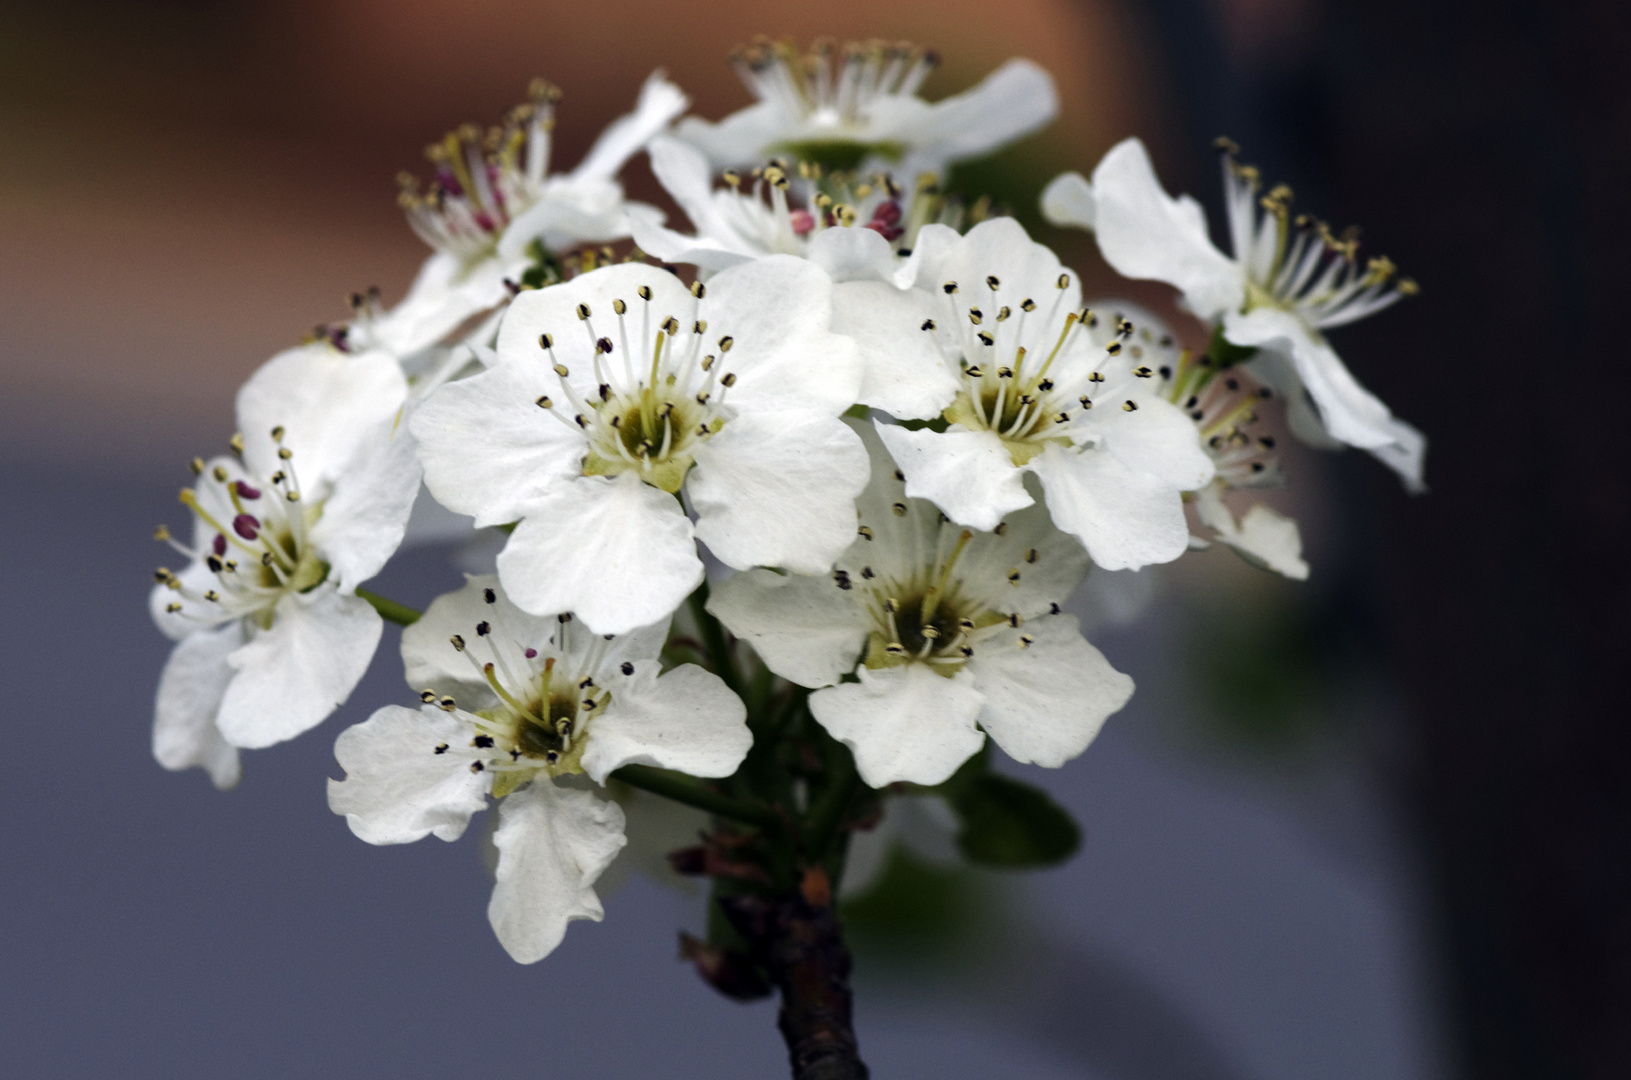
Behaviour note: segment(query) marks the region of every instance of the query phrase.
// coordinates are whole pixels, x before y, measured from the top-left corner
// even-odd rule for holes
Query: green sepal
[[[1250,360],[1258,354],[1257,347],[1241,346],[1228,341],[1223,332],[1223,327],[1220,325],[1215,328],[1207,349],[1207,354],[1212,360],[1218,371]]]
[[[983,754],[974,759],[942,787],[943,795],[963,826],[956,841],[964,857],[974,864],[1012,868],[1049,866],[1064,861],[1078,849],[1081,839],[1081,829],[1066,811],[1041,789],[989,771]]]

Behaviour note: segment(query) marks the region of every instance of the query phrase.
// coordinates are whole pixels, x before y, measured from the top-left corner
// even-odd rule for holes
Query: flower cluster
[[[1351,377],[1323,334],[1415,291],[1384,258],[1359,262],[1356,242],[1304,217],[1225,148],[1232,258],[1214,247],[1198,204],[1166,195],[1136,140],[1116,146],[1091,174],[1058,177],[1042,198],[1048,219],[1091,229],[1113,269],[1176,286],[1200,333],[1120,301],[1084,299],[1081,278],[1014,218],[948,191],[948,168],[1043,126],[1058,110],[1051,79],[1031,62],[1013,60],[972,90],[931,104],[918,95],[935,54],[909,45],[756,43],[734,61],[758,102],[716,123],[682,115],[689,99],[659,73],[570,173],[551,173],[551,129],[560,93],[544,82],[493,129],[463,128],[430,146],[431,181],[402,180],[401,207],[433,252],[399,304],[360,293],[351,319],[268,361],[239,392],[233,453],[193,464],[190,543],[159,530],[186,563],[157,569],[151,612],[175,646],[158,685],[153,753],[166,768],[202,767],[224,789],[239,779],[240,752],[299,736],[347,702],[393,620],[415,707],[389,703],[339,735],[328,803],[369,844],[456,839],[490,799],[498,802],[491,924],[510,956],[532,963],[556,948],[570,920],[602,918],[595,883],[631,837],[624,806],[637,788],[711,815],[702,848],[675,854],[674,867],[822,900],[853,832],[878,825],[889,797],[940,797],[963,817],[965,855],[991,850],[971,793],[990,783],[988,739],[1015,761],[1055,769],[1081,753],[1134,691],[1066,609],[1090,572],[1146,569],[1216,543],[1289,578],[1307,577],[1296,522],[1259,503],[1237,518],[1229,493],[1283,482],[1274,442],[1280,429],[1368,449],[1419,486],[1424,440]],[[416,612],[364,588],[405,540],[420,492],[503,539],[493,570]],[[641,152],[688,221],[626,199],[617,174]],[[727,969],[720,946],[697,946],[704,973]]]

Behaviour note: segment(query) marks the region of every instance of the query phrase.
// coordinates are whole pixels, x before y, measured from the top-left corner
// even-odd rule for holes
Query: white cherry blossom
[[[1316,442],[1331,440],[1365,449],[1396,470],[1410,489],[1420,490],[1425,437],[1393,414],[1355,379],[1326,340],[1324,332],[1376,313],[1417,290],[1413,281],[1398,278],[1392,262],[1380,256],[1360,263],[1355,239],[1337,237],[1323,223],[1305,216],[1291,216],[1291,189],[1281,185],[1262,195],[1258,171],[1235,161],[1233,145],[1224,144],[1223,166],[1233,257],[1212,245],[1203,209],[1190,196],[1170,197],[1160,185],[1142,142],[1129,138],[1112,149],[1094,170],[1091,184],[1076,173],[1058,177],[1043,194],[1043,211],[1053,223],[1093,229],[1106,262],[1126,277],[1164,281],[1182,290],[1184,303],[1201,318],[1216,323],[1229,344],[1259,350],[1248,366],[1290,401],[1294,430],[1310,432]],[[1304,410],[1305,392],[1315,411]]]
[[[943,350],[943,370],[957,380],[957,396],[943,414],[945,431],[880,425],[879,432],[907,478],[907,494],[932,500],[953,520],[977,529],[992,529],[1004,515],[1033,503],[1022,478],[1027,471],[1039,476],[1054,523],[1081,540],[1096,563],[1108,569],[1136,568],[1177,558],[1188,544],[1181,492],[1199,489],[1213,478],[1213,464],[1200,448],[1194,425],[1161,395],[1153,371],[1123,348],[1131,329],[1081,307],[1078,281],[1047,248],[1032,241],[1013,219],[997,219],[977,225],[963,238],[939,226],[926,227],[911,261],[918,286],[937,295],[939,313],[920,327]]]
[[[400,201],[414,230],[435,252],[424,264],[404,300],[388,311],[363,313],[351,331],[360,348],[377,347],[406,358],[444,338],[462,325],[502,304],[537,256],[537,244],[547,253],[559,253],[580,245],[605,243],[630,236],[630,219],[662,220],[656,208],[627,201],[616,176],[626,162],[686,108],[689,99],[659,72],[646,79],[635,110],[610,124],[578,166],[569,173],[549,174],[555,107],[560,92],[541,80],[534,83],[530,102],[511,111],[503,126],[486,133],[471,125],[452,132],[428,150],[436,175],[425,193],[410,175],[403,174]]]
[[[855,402],[861,371],[853,341],[829,331],[832,283],[814,263],[777,255],[719,273],[709,284],[688,289],[666,270],[637,264],[615,265],[515,299],[500,331],[497,361],[483,373],[442,387],[413,416],[430,490],[448,509],[473,516],[478,527],[519,521],[496,566],[516,603],[533,612],[571,610],[599,632],[620,632],[664,618],[703,580],[694,537],[730,566],[776,565],[803,572],[824,572],[853,537],[853,500],[867,482],[867,457],[861,442],[837,417]],[[676,496],[682,490],[698,517],[694,526]]]
[[[809,698],[812,716],[853,751],[862,778],[874,788],[901,781],[930,785],[941,783],[982,746],[987,733],[1014,759],[1055,768],[1086,749],[1105,719],[1124,704],[1134,689],[1079,632],[1077,620],[1059,608],[1088,571],[1089,560],[1077,541],[1055,528],[1039,505],[1013,514],[993,532],[976,533],[946,520],[930,502],[907,497],[901,475],[874,439],[874,475],[859,503],[858,537],[828,577],[782,575],[761,568],[733,576],[714,587],[708,608],[737,637],[751,644],[771,670],[797,684],[820,689]],[[852,670],[859,682],[841,682]]]
[[[408,843],[432,835],[455,841],[491,795],[499,800],[498,863],[488,918],[501,944],[518,963],[537,962],[558,946],[570,921],[604,917],[593,885],[624,845],[625,818],[618,804],[595,787],[625,763],[654,765],[708,778],[733,774],[752,742],[743,705],[719,678],[691,664],[663,673],[659,655],[668,632],[667,620],[619,636],[595,634],[568,616],[538,617],[518,609],[503,593],[495,576],[471,577],[463,589],[439,598],[403,635],[402,650],[410,684],[421,688],[422,709],[386,706],[338,737],[334,750],[347,778],[329,781],[329,804],[362,840],[375,844]]]
[[[911,286],[913,273],[896,246],[909,247],[933,212],[933,200],[925,194],[909,195],[886,177],[855,185],[822,184],[820,170],[806,166],[797,172],[776,163],[745,177],[729,172],[724,186],[715,189],[708,160],[695,147],[669,136],[654,139],[649,149],[653,171],[693,223],[697,235],[686,236],[655,222],[636,220],[631,224],[640,249],[668,262],[696,265],[706,281],[708,274],[773,254],[796,255],[816,263],[833,279],[831,330],[856,340],[865,369],[857,401],[902,418],[925,419],[939,414],[956,393],[956,385],[933,343],[916,329],[931,313],[933,298]]]
[[[761,39],[732,58],[737,73],[759,101],[715,123],[690,116],[680,123],[677,134],[702,150],[717,167],[750,166],[780,155],[852,167],[884,166],[911,180],[924,173],[939,177],[950,164],[985,155],[1046,125],[1058,112],[1058,98],[1050,75],[1030,60],[1012,59],[971,90],[932,104],[916,96],[922,82],[939,62],[935,53],[915,46],[874,41],[837,46],[823,39],[801,56],[790,43]]]
[[[239,456],[193,462],[199,482],[180,496],[196,517],[190,548],[160,529],[160,536],[190,558],[181,572],[160,568],[149,606],[160,629],[178,642],[162,676],[156,704],[154,755],[168,768],[203,765],[221,787],[237,779],[236,747],[262,747],[294,737],[319,723],[346,699],[369,663],[383,628],[379,614],[353,591],[382,567],[401,541],[420,478],[413,440],[399,422],[407,388],[395,359],[379,352],[348,356],[320,343],[285,352],[264,365],[238,393]]]

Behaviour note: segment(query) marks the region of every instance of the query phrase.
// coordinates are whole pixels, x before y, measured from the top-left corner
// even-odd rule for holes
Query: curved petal
[[[345,729],[336,740],[334,754],[347,776],[344,780],[329,779],[327,789],[329,808],[345,818],[353,833],[371,845],[410,843],[432,834],[447,842],[461,837],[472,814],[485,808],[492,773],[471,771],[468,760],[440,753],[436,748],[467,743],[471,737],[471,725],[431,705],[418,710],[388,705],[376,711],[368,720]]]
[[[811,238],[806,257],[824,270],[835,283],[870,281],[890,281],[897,267],[897,257],[889,242],[876,230],[863,227],[829,227],[819,231]]]
[[[383,620],[367,601],[341,594],[331,586],[321,585],[308,594],[289,594],[279,601],[270,630],[257,633],[228,659],[236,673],[227,689],[217,722],[226,740],[241,748],[261,748],[290,739],[317,725],[344,703],[366,670],[383,631]]]
[[[938,297],[942,319],[945,315],[944,297],[937,294],[947,282],[957,282],[962,292],[958,300],[990,295],[985,284],[988,275],[1000,276],[1000,294],[1016,303],[1025,298],[1033,298],[1045,310],[1057,302],[1062,312],[1080,308],[1080,284],[1078,276],[1070,272],[1067,286],[1061,291],[1056,283],[1065,269],[1054,252],[1031,238],[1021,224],[1012,218],[1000,217],[977,224],[937,261],[925,256],[915,283]]]
[[[676,499],[646,484],[631,472],[615,478],[581,477],[559,484],[546,498],[535,501],[497,559],[498,574],[515,605],[534,614],[575,613],[597,633],[620,633],[658,621],[673,612],[703,577],[703,566],[695,551],[691,524]]]
[[[902,175],[915,176],[920,171],[938,171],[946,165],[990,153],[1045,126],[1058,114],[1059,102],[1052,78],[1046,70],[1030,60],[1016,58],[1008,61],[970,90],[932,104],[924,123],[912,132],[912,141],[922,148],[907,155],[908,167],[902,169]]]
[[[733,235],[733,231],[721,220],[714,201],[712,170],[705,155],[695,147],[679,139],[667,136],[660,136],[651,142],[648,153],[654,175],[684,212],[698,235],[698,243],[705,236],[709,242],[717,242],[720,237]],[[657,249],[641,244],[642,250],[666,259]]]
[[[377,426],[360,449],[355,466],[338,479],[320,517],[310,531],[311,541],[331,567],[331,576],[345,594],[354,592],[356,586],[376,575],[402,543],[423,477],[416,442],[403,422]]]
[[[524,508],[579,471],[586,446],[584,434],[548,414],[535,403],[541,395],[562,396],[558,380],[538,351],[534,334],[531,361],[508,357],[477,375],[442,386],[414,411],[408,426],[419,443],[426,485],[439,502],[453,511],[473,516],[478,527],[508,523],[521,516]],[[518,302],[509,309],[512,318],[520,306]],[[570,408],[564,401],[557,408]]]
[[[1426,438],[1423,433],[1407,422],[1392,417],[1387,425],[1394,438],[1391,444],[1369,449],[1371,454],[1396,472],[1401,478],[1407,491],[1414,495],[1428,491],[1423,477]]]
[[[1181,289],[1192,311],[1207,320],[1239,307],[1245,295],[1243,270],[1213,245],[1195,203],[1173,199],[1162,188],[1143,145],[1137,138],[1124,140],[1108,152],[1093,172],[1094,228],[1101,253],[1112,267],[1128,278],[1161,280]]]
[[[366,324],[366,341],[398,358],[406,358],[438,342],[474,316],[503,302],[508,293],[504,284],[507,266],[492,256],[468,266],[451,254],[439,251],[427,258],[405,297],[389,310]]]
[[[703,151],[714,165],[719,168],[762,164],[764,156],[771,146],[780,140],[782,131],[793,122],[770,102],[758,102],[733,113],[716,123],[694,116],[684,118],[676,128],[679,137]]]
[[[1033,640],[1027,648],[1019,646],[1017,633],[979,646],[968,666],[985,701],[978,720],[995,742],[1016,761],[1055,768],[1080,754],[1094,739],[1108,716],[1122,708],[1135,689],[1131,678],[1115,670],[1101,653],[1082,637],[1075,615],[1058,615],[1027,623],[1024,634]]]
[[[560,625],[554,615],[540,616],[521,611],[500,587],[497,575],[467,575],[464,587],[433,599],[419,619],[402,630],[400,650],[408,686],[416,693],[428,688],[440,695],[452,695],[464,710],[474,712],[497,705],[497,696],[478,669],[450,642],[454,635],[472,636],[476,624],[487,620],[498,630],[488,647],[496,649],[514,644],[539,646],[551,640]],[[512,670],[524,670],[522,656],[505,656]],[[490,590],[494,600],[485,600]]]
[[[709,271],[719,271],[753,260],[759,253],[733,250],[709,236],[687,236],[660,224],[633,217],[631,221],[631,231],[635,244],[643,251],[667,263],[690,265]]]
[[[152,746],[155,759],[166,769],[180,770],[195,766],[204,768],[217,788],[224,790],[236,786],[241,774],[238,750],[224,740],[215,721],[227,687],[234,673],[227,659],[243,642],[242,623],[235,621],[218,629],[197,632],[175,645],[162,672],[156,696]]]
[[[682,665],[659,676],[660,664],[654,659],[635,664],[635,674],[606,684],[612,695],[606,711],[591,722],[581,763],[588,776],[603,784],[610,773],[625,764],[636,763],[677,770],[698,777],[725,777],[734,773],[752,745],[753,736],[746,724],[746,707],[719,677],[693,664]]]
[[[1007,516],[1002,534],[979,532],[969,541],[958,562],[960,577],[969,596],[992,610],[1029,617],[1047,612],[1070,596],[1086,576],[1091,565],[1087,553],[1075,538],[1055,526],[1046,506],[1037,503]]]
[[[487,913],[500,945],[519,963],[534,963],[549,954],[562,940],[568,923],[581,919],[600,921],[605,914],[592,886],[626,843],[623,812],[617,804],[584,790],[562,787],[541,779],[506,797],[500,805],[499,825],[492,839],[498,853],[495,885]]]
[[[802,573],[825,573],[856,537],[855,499],[867,484],[871,466],[864,446],[856,434],[836,417],[795,414],[746,414],[729,421],[721,432],[695,451],[696,468],[687,479],[686,492],[698,515],[695,533],[721,561],[733,567],[780,566]]]
[[[947,679],[921,664],[910,663],[880,670],[858,669],[860,683],[845,683],[817,691],[808,699],[811,713],[830,733],[852,749],[862,779],[875,789],[900,781],[934,786],[942,782],[983,745],[984,735],[974,724],[983,702],[972,675],[963,669]]]
[[[854,668],[866,640],[868,625],[866,613],[853,593],[837,587],[830,578],[779,574],[758,568],[735,575],[711,587],[707,609],[737,637],[747,642],[774,673],[800,685],[813,688],[832,685]]]
[[[1148,393],[1139,393],[1136,399],[1137,408],[1131,412],[1118,407],[1094,409],[1091,415],[1106,447],[1130,469],[1157,477],[1167,484],[1182,491],[1196,490],[1211,482],[1215,474],[1215,463],[1202,447],[1197,425],[1171,402]]]
[[[1199,520],[1217,533],[1217,539],[1231,547],[1249,563],[1281,574],[1293,580],[1307,580],[1310,566],[1301,558],[1302,544],[1297,523],[1262,504],[1254,504],[1238,524],[1223,499],[1223,494],[1218,485],[1210,485],[1196,494],[1194,502]]]
[[[920,289],[901,289],[881,281],[850,281],[834,285],[831,330],[855,340],[864,369],[857,397],[858,403],[885,411],[900,419],[929,419],[939,416],[955,397],[959,385],[937,344],[932,330],[924,330],[925,321],[933,319],[934,303],[931,296]]]
[[[571,173],[573,179],[610,178],[619,172],[628,159],[644,147],[688,107],[689,99],[675,84],[667,80],[663,71],[659,70],[650,75],[643,84],[634,112],[620,117],[605,128],[584,159]]]
[[[953,521],[985,532],[995,528],[1006,514],[1032,504],[1033,498],[1025,489],[1022,476],[998,436],[988,431],[973,432],[956,426],[941,434],[927,429],[910,431],[902,427],[878,423],[877,432],[906,478],[905,493],[910,497],[932,500]]]
[[[1080,173],[1072,171],[1059,175],[1047,185],[1040,198],[1041,213],[1050,224],[1062,227],[1075,227],[1091,231],[1095,223],[1095,204],[1092,186]]]
[[[1224,322],[1224,333],[1230,342],[1239,345],[1271,349],[1289,359],[1296,375],[1316,405],[1326,430],[1332,437],[1349,445],[1371,450],[1394,445],[1399,436],[1387,406],[1357,382],[1328,343],[1314,335],[1294,313],[1272,308],[1259,308],[1245,314],[1231,313]],[[1289,396],[1296,388],[1280,385],[1276,389]]]
[[[1148,473],[1134,472],[1107,450],[1086,449],[1072,450],[1051,446],[1029,464],[1043,483],[1047,505],[1054,522],[1063,530],[1079,538],[1096,564],[1110,570],[1128,569],[1175,560],[1188,548],[1189,533],[1178,489]]]
[[[292,464],[308,497],[318,498],[347,471],[367,435],[396,416],[407,397],[407,384],[397,360],[382,352],[344,354],[323,342],[285,351],[262,365],[237,393],[236,408],[238,424],[244,440],[243,460],[250,473],[264,480],[284,466],[277,453],[284,448],[293,452]],[[272,437],[275,428],[283,428],[281,441]]]

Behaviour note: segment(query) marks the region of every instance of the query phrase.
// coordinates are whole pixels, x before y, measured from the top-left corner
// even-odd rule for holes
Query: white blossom
[[[1291,190],[1282,184],[1262,196],[1258,170],[1238,163],[1227,145],[1223,165],[1233,258],[1213,246],[1202,207],[1189,196],[1171,197],[1161,187],[1142,142],[1130,138],[1113,148],[1095,169],[1091,185],[1078,174],[1061,175],[1043,192],[1043,211],[1054,223],[1093,229],[1106,262],[1126,277],[1164,281],[1182,290],[1184,303],[1200,318],[1217,323],[1228,343],[1260,350],[1249,367],[1290,401],[1294,431],[1368,450],[1399,473],[1409,488],[1420,490],[1425,440],[1419,431],[1397,418],[1352,376],[1327,341],[1323,332],[1368,316],[1417,291],[1413,281],[1397,278],[1392,261],[1379,256],[1360,264],[1355,239],[1337,237],[1320,221],[1290,214]],[[1305,391],[1316,412],[1304,408]]]
[[[439,341],[466,322],[501,305],[539,253],[559,253],[584,244],[606,243],[630,236],[630,219],[662,220],[656,208],[627,201],[616,175],[630,158],[686,108],[689,99],[659,72],[646,79],[635,110],[610,124],[578,166],[569,173],[549,174],[555,108],[560,93],[548,83],[535,81],[530,102],[511,111],[503,126],[484,133],[473,125],[459,129],[428,149],[436,176],[424,193],[410,175],[403,174],[400,201],[414,230],[435,252],[424,264],[405,298],[390,311],[362,310],[350,333],[361,348],[380,347],[404,359]]]
[[[180,496],[196,517],[190,548],[160,529],[160,536],[190,558],[183,571],[160,568],[149,606],[159,627],[178,643],[163,674],[156,703],[155,756],[169,769],[203,764],[223,787],[236,778],[236,757],[222,744],[253,749],[289,739],[314,726],[344,702],[367,666],[382,630],[380,615],[353,591],[381,568],[401,541],[420,476],[412,439],[397,426],[407,390],[395,359],[380,353],[347,355],[319,343],[283,353],[263,366],[238,393],[241,456],[194,462],[199,482]]]
[[[863,444],[837,417],[855,401],[861,373],[853,342],[829,331],[832,283],[814,263],[775,255],[725,271],[689,290],[668,272],[635,263],[610,267],[515,298],[500,331],[497,361],[482,374],[443,386],[413,416],[430,490],[449,509],[474,516],[477,526],[519,522],[498,559],[498,572],[516,603],[533,612],[571,610],[600,632],[620,632],[668,616],[704,575],[694,537],[730,566],[777,565],[804,572],[825,571],[853,536],[853,500],[867,482],[867,460]],[[675,494],[683,491],[698,516],[694,527]]]
[[[535,963],[559,945],[569,921],[604,917],[593,885],[625,843],[623,813],[618,804],[578,778],[601,784],[620,766],[637,762],[714,778],[734,773],[752,742],[742,703],[717,677],[691,664],[662,673],[658,657],[669,629],[667,620],[620,636],[594,634],[567,616],[538,617],[518,609],[491,576],[470,578],[463,589],[439,598],[403,635],[402,650],[410,684],[421,687],[422,709],[387,706],[340,734],[334,750],[347,778],[329,781],[329,804],[362,840],[375,844],[408,843],[431,835],[456,840],[490,795],[500,800],[496,882],[487,914],[501,945],[520,963]]]
[[[1081,308],[1078,281],[1046,247],[1033,242],[1013,219],[997,219],[977,225],[963,238],[939,226],[926,227],[912,258],[917,284],[937,296],[938,315],[920,326],[943,352],[943,371],[957,381],[957,395],[942,416],[949,426],[943,431],[880,425],[879,432],[907,478],[907,494],[932,500],[953,520],[977,529],[992,529],[1004,515],[1033,503],[1022,478],[1027,471],[1039,476],[1054,523],[1081,540],[1096,563],[1111,570],[1175,560],[1187,547],[1182,493],[1202,487],[1214,476],[1212,463],[1199,447],[1194,425],[1161,395],[1153,371],[1123,348],[1131,329]]]
[[[925,173],[939,178],[949,165],[989,153],[1048,124],[1058,112],[1058,97],[1049,74],[1030,60],[1012,59],[973,89],[932,104],[917,96],[918,87],[938,63],[937,55],[919,47],[878,42],[850,43],[837,47],[825,39],[800,56],[790,43],[763,39],[733,57],[735,69],[758,102],[715,123],[690,116],[680,123],[677,134],[699,147],[719,167],[750,166],[780,155],[868,169],[882,164],[910,181]]]
[[[900,781],[931,785],[941,783],[982,746],[987,733],[1018,761],[1056,767],[1085,750],[1103,722],[1131,696],[1133,683],[1081,637],[1076,618],[1059,609],[1090,567],[1086,554],[1074,539],[1053,527],[1041,506],[1020,510],[990,532],[976,533],[946,520],[931,503],[905,495],[905,484],[882,447],[873,439],[874,477],[858,503],[859,535],[828,577],[781,575],[763,568],[736,575],[715,586],[708,607],[733,634],[751,644],[771,670],[797,684],[818,689],[810,698],[811,713],[830,733],[852,749],[862,778],[874,788]],[[858,682],[840,681],[853,670]]]

